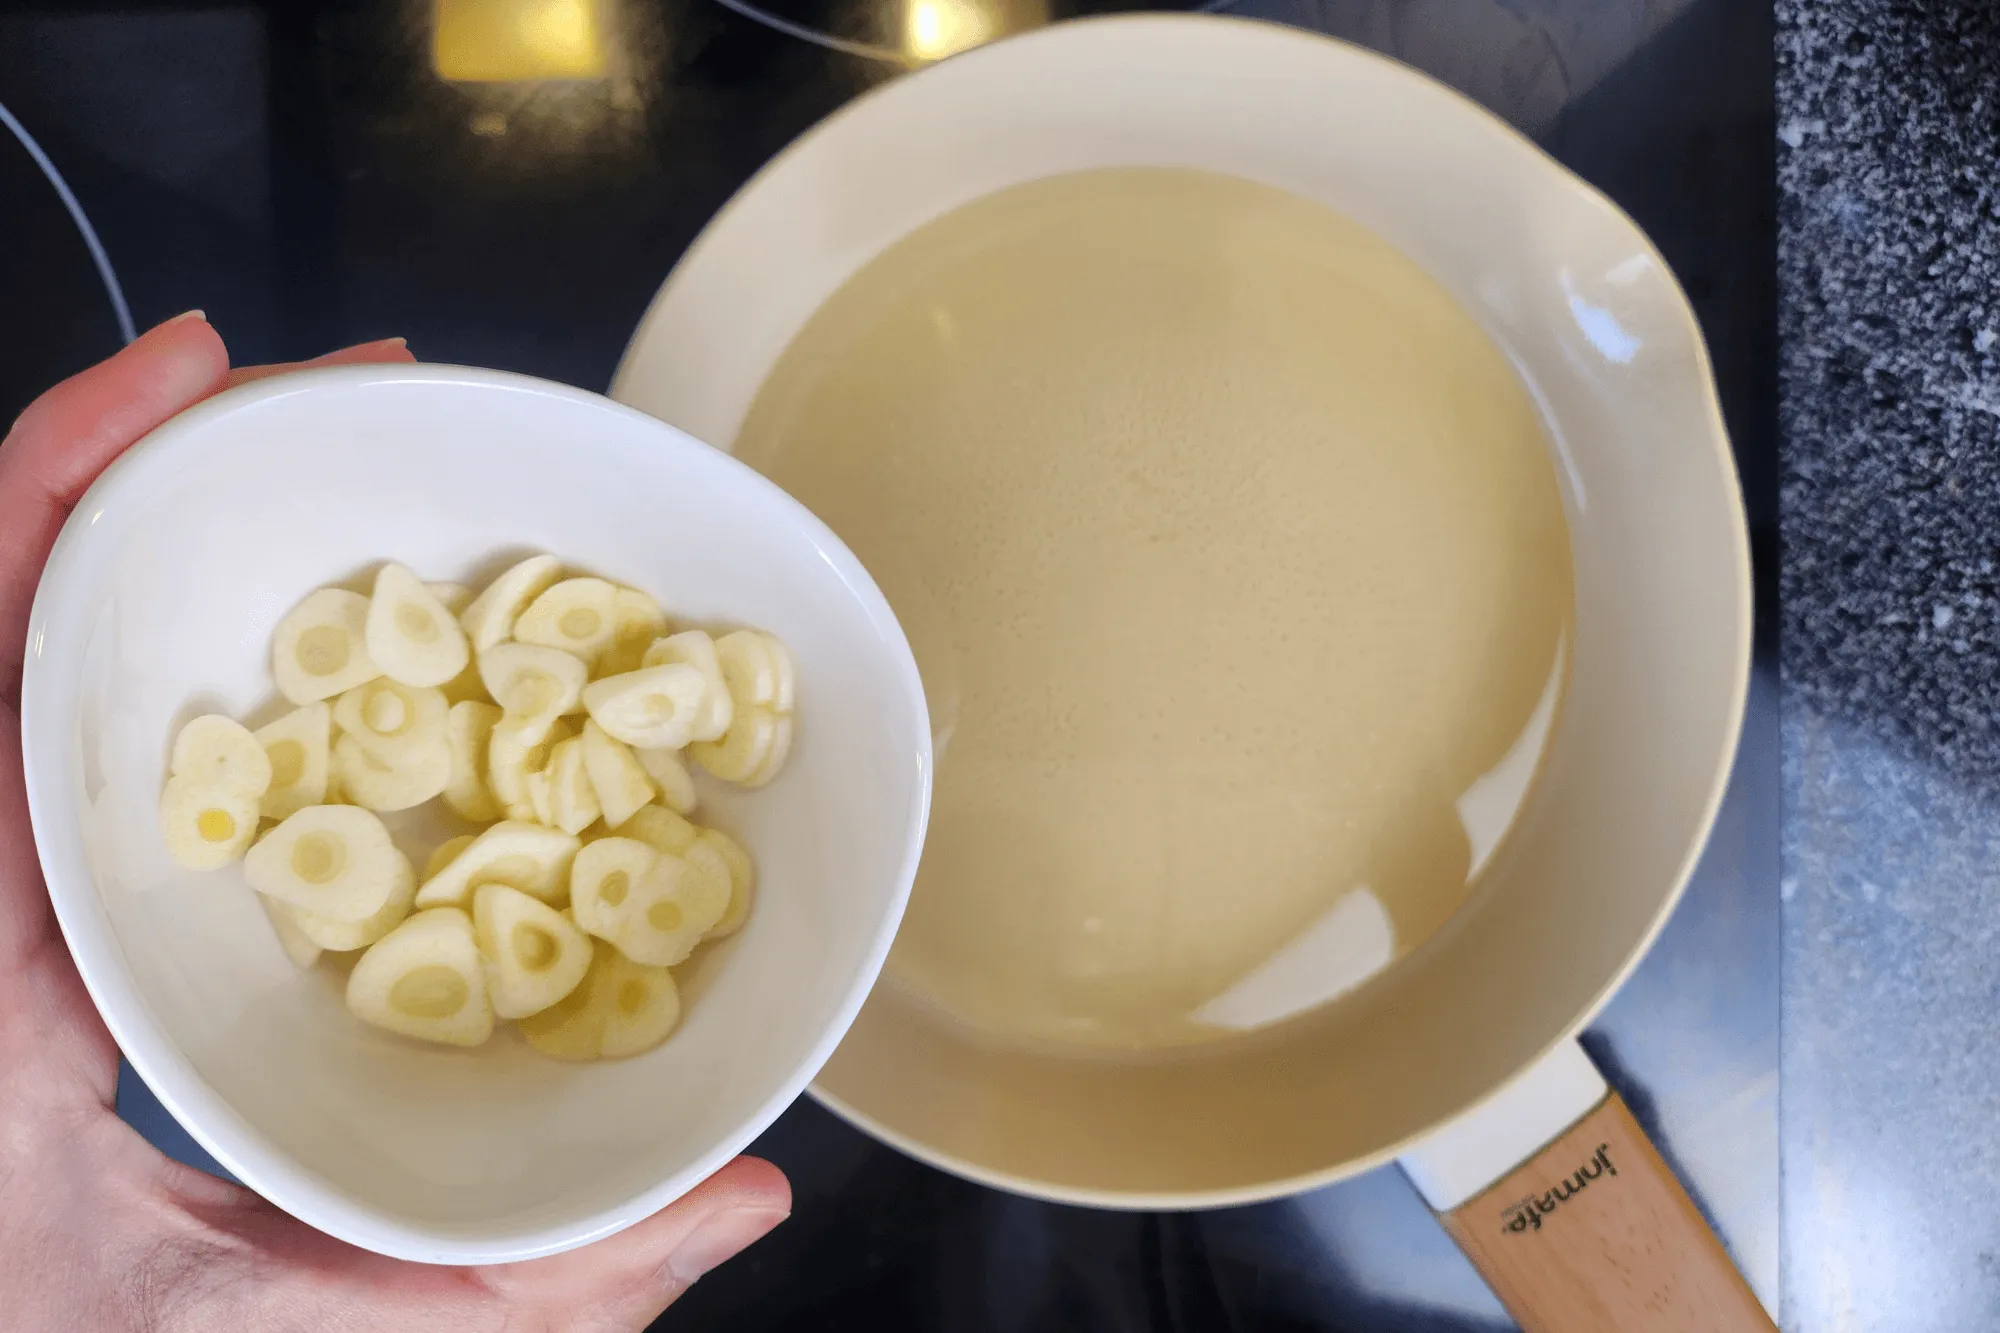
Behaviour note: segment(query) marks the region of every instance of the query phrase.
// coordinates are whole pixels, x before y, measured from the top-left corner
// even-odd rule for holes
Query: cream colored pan
[[[1737,482],[1698,328],[1672,274],[1631,220],[1498,120],[1423,76],[1346,44],[1274,26],[1208,18],[1128,17],[1061,25],[973,52],[875,90],[800,138],[737,194],[681,260],[635,334],[613,396],[728,448],[763,380],[801,324],[859,267],[920,224],[1003,187],[1062,172],[1121,165],[1181,166],[1241,175],[1333,206],[1401,248],[1475,314],[1522,371],[1560,454],[1575,563],[1576,620],[1571,685],[1539,779],[1505,855],[1447,930],[1317,1018],[1184,1060],[1123,1063],[1051,1058],[971,1044],[880,986],[813,1090],[867,1132],[952,1172],[1028,1195],[1109,1207],[1182,1208],[1246,1202],[1310,1189],[1398,1158],[1522,1324],[1532,1330],[1762,1330],[1769,1320],[1640,1131],[1573,1041],[1655,938],[1692,869],[1722,795],[1745,701],[1751,626],[1749,558]]]

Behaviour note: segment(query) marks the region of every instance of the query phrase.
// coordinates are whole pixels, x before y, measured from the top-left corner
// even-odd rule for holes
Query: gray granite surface
[[[1985,0],[1780,0],[1778,48],[1782,478],[1781,602],[1786,802],[1782,1083],[1785,1326],[1799,1332],[2000,1328],[2000,706],[2000,7]]]
[[[2000,228],[2000,6],[1981,0],[1913,4],[1879,0],[1782,0],[1779,45],[1782,388],[1785,432],[1783,605],[1786,678],[1801,705],[1850,720],[1984,791],[2000,795],[2000,738],[1993,683],[2000,674]]]

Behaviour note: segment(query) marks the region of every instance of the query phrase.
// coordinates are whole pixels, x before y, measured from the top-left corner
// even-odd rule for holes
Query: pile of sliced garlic
[[[749,914],[756,871],[747,853],[726,834],[688,821],[698,802],[688,760],[728,783],[761,788],[777,775],[792,747],[794,684],[791,654],[775,637],[753,630],[676,632],[648,594],[589,576],[565,578],[555,558],[539,554],[508,569],[475,597],[461,585],[425,583],[398,563],[381,568],[370,596],[332,587],[311,594],[279,622],[273,641],[272,676],[294,710],[255,732],[219,714],[194,718],[175,739],[160,808],[167,851],[183,867],[212,870],[239,858],[287,953],[300,967],[355,950],[345,1002],[361,1020],[416,1039],[468,1047],[486,1042],[499,1019],[512,1020],[532,1047],[562,1060],[610,1059],[636,1054],[663,1042],[680,1020],[680,996],[672,973],[701,943],[735,933]],[[482,830],[450,839],[430,854],[421,880],[377,812],[409,810],[435,799]]]

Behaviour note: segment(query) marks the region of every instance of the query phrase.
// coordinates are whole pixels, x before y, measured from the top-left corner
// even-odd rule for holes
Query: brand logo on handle
[[[1609,1157],[1608,1144],[1600,1143],[1593,1158],[1570,1176],[1554,1185],[1550,1190],[1518,1200],[1503,1209],[1503,1233],[1519,1233],[1541,1229],[1545,1218],[1553,1215],[1559,1207],[1582,1192],[1592,1181],[1604,1176],[1615,1176],[1619,1173]]]

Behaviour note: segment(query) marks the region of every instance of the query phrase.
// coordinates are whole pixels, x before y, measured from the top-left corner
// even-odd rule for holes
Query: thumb
[[[749,1246],[790,1215],[790,1185],[776,1166],[757,1158],[739,1157],[673,1204],[620,1233],[586,1247],[542,1259],[477,1269],[483,1283],[511,1309],[546,1311],[558,1321],[548,1326],[613,1330],[642,1329],[699,1277]]]

